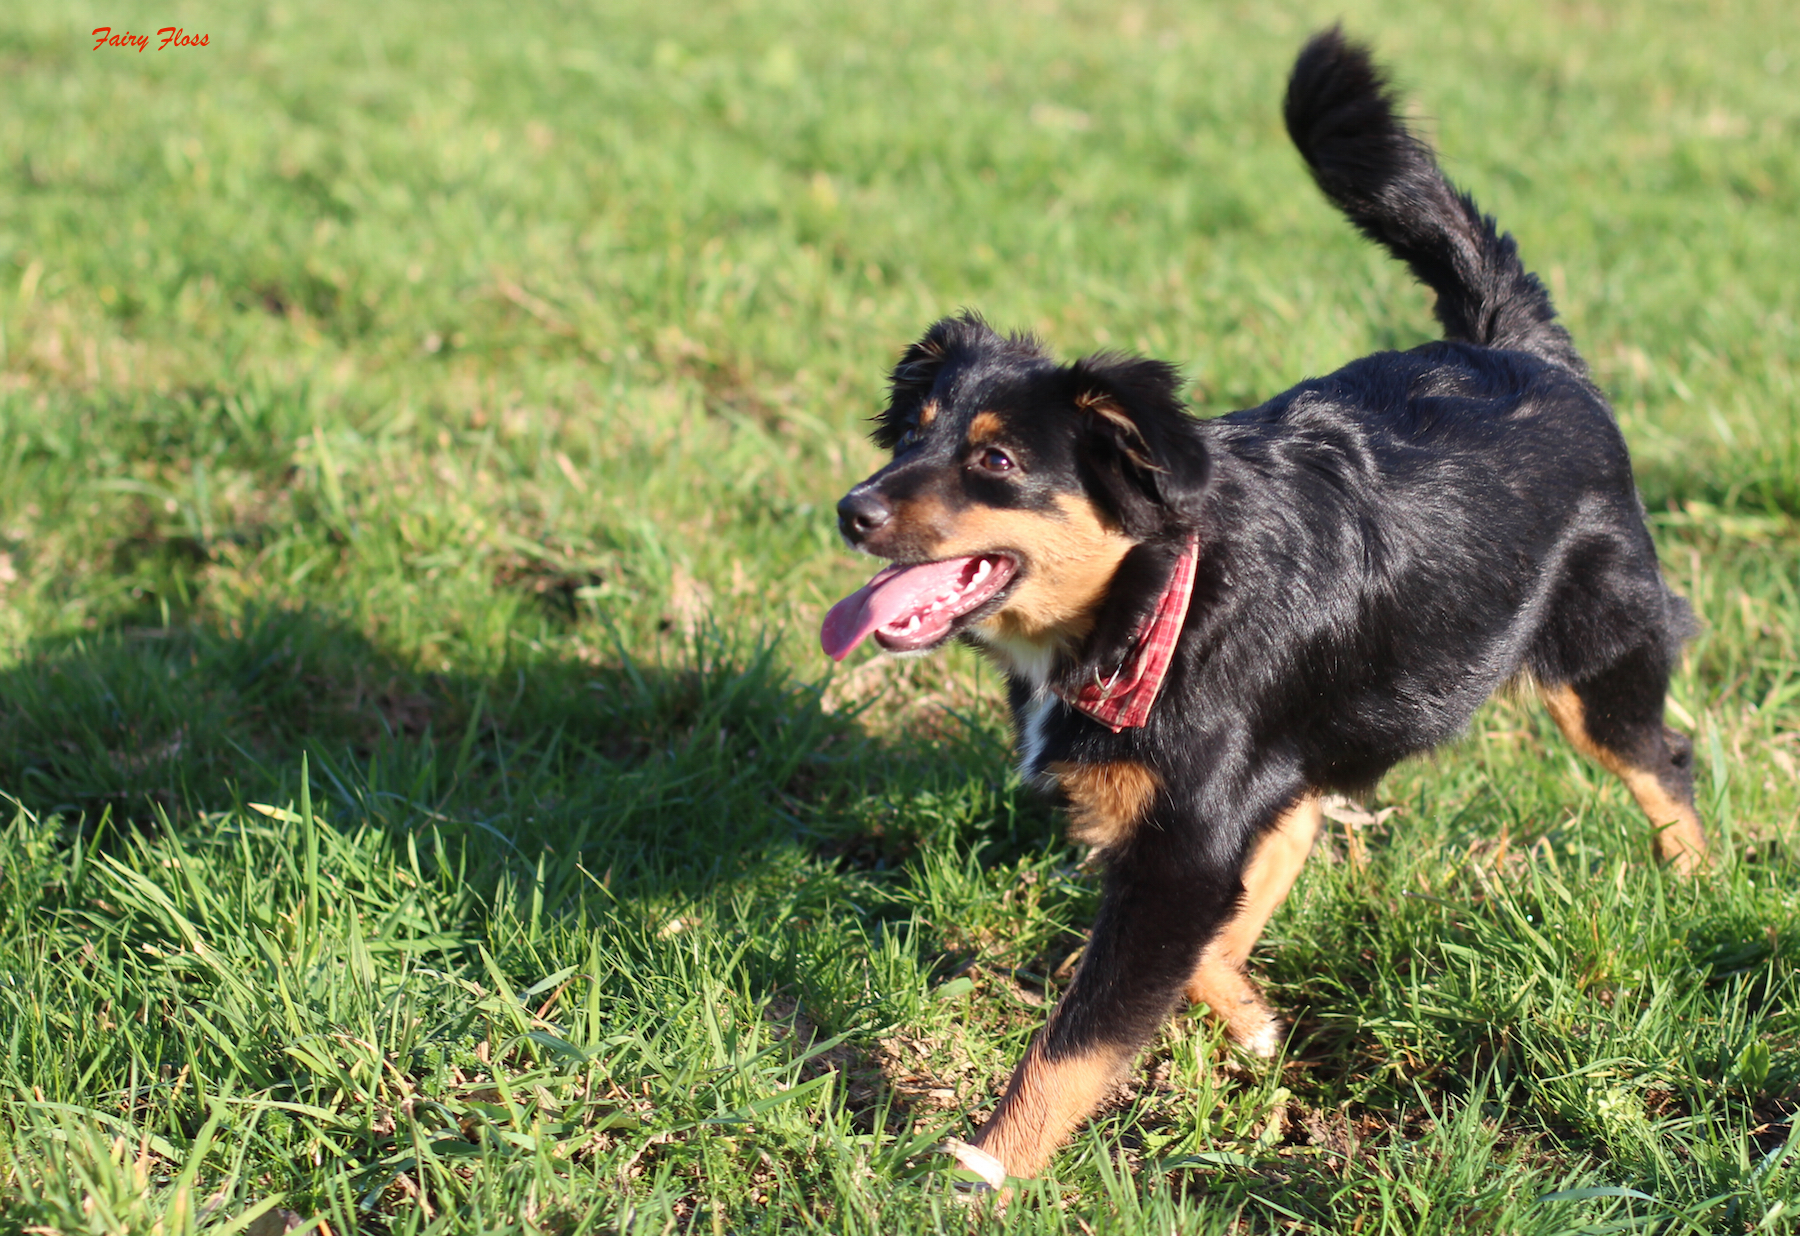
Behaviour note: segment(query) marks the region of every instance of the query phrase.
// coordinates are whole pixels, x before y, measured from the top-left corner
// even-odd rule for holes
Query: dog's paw
[[[939,1151],[954,1158],[960,1167],[980,1177],[981,1183],[972,1187],[977,1191],[1001,1190],[1006,1182],[1007,1175],[1004,1165],[992,1155],[974,1146],[955,1139],[947,1139]]]
[[[1279,1018],[1271,1018],[1262,1026],[1236,1044],[1243,1053],[1264,1062],[1274,1060],[1283,1049],[1286,1037],[1286,1027]]]

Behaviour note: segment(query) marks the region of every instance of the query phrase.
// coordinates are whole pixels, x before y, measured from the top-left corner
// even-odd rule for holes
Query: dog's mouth
[[[827,614],[821,632],[821,647],[834,660],[840,661],[872,633],[880,647],[892,653],[924,650],[950,637],[960,621],[985,606],[1005,589],[1017,573],[1019,563],[1011,556],[994,553],[916,564],[897,564],[878,573],[866,586],[837,603]]]

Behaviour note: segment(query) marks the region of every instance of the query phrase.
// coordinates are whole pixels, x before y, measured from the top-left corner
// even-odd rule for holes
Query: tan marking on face
[[[980,506],[954,511],[937,496],[927,494],[896,505],[894,518],[867,543],[873,552],[919,560],[938,560],[1007,551],[1020,557],[1020,578],[1013,583],[1002,608],[970,630],[1008,668],[1039,662],[1083,638],[1092,628],[1095,614],[1124,556],[1138,543],[1108,521],[1085,497],[1065,493],[1057,498],[1058,513]]]
[[[939,553],[937,547],[944,543],[958,523],[958,516],[937,495],[928,493],[894,503],[894,515],[869,543],[873,549],[878,540],[881,546],[876,552],[900,553],[928,560],[956,556],[949,553]]]
[[[1621,779],[1658,832],[1657,837],[1660,855],[1682,874],[1690,874],[1709,863],[1704,833],[1692,798],[1684,800],[1665,787],[1652,769],[1640,767],[1595,741],[1586,728],[1583,702],[1572,687],[1565,685],[1541,688],[1542,697],[1551,717],[1576,749]]]
[[[976,414],[970,421],[967,437],[970,444],[979,444],[999,437],[1004,429],[1004,422],[998,414],[990,411],[984,411]]]
[[[1274,910],[1284,901],[1311,850],[1322,823],[1322,804],[1318,794],[1309,794],[1287,812],[1269,833],[1264,835],[1242,875],[1245,891],[1238,911],[1208,944],[1185,988],[1189,1001],[1206,1003],[1225,1026],[1233,1041],[1252,1053],[1268,1058],[1280,1049],[1283,1024],[1243,968]]]
[[[996,1111],[970,1143],[1000,1162],[1011,1177],[1030,1177],[1039,1173],[1076,1125],[1095,1110],[1129,1068],[1135,1053],[1127,1049],[1106,1045],[1085,1053],[1050,1061],[1041,1050],[1042,1035],[1018,1066]]]
[[[1079,639],[1092,628],[1093,616],[1122,559],[1137,543],[1103,519],[1091,502],[1073,494],[1057,498],[1060,516],[1034,511],[981,507],[962,512],[933,553],[942,558],[972,555],[1006,549],[1022,555],[1021,578],[1013,587],[1003,608],[982,624],[994,641],[1019,640],[1035,644]]]
[[[1130,760],[1106,763],[1053,762],[1047,767],[1070,802],[1070,838],[1080,844],[1112,848],[1129,838],[1149,808],[1162,781],[1147,766]]]
[[[917,427],[922,430],[929,428],[938,416],[940,410],[938,404],[934,399],[924,403],[920,409],[917,418]]]

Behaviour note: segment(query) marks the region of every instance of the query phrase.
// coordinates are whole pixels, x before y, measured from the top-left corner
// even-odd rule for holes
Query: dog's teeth
[[[992,565],[990,560],[983,559],[979,564],[970,582],[969,587],[979,583],[992,571]]]

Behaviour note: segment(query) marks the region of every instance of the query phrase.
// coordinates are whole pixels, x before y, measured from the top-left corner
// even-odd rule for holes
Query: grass
[[[1800,266],[1800,15],[1774,0],[1552,6],[1040,4],[1027,11],[912,3],[838,10],[757,0],[739,6],[191,5],[172,17],[206,48],[91,51],[93,18],[16,4],[0,14],[0,672],[0,1229],[79,1232],[619,1232],[1789,1231],[1800,1225],[1800,1170],[1788,1148],[1800,1077],[1794,983],[1800,900]],[[1004,1210],[958,1200],[934,1144],[977,1123],[1065,977],[1097,890],[1051,814],[1010,777],[997,682],[968,655],[826,672],[812,635],[825,606],[863,580],[833,535],[830,504],[876,457],[860,435],[894,354],[936,316],[969,304],[1066,352],[1133,347],[1182,363],[1201,412],[1241,406],[1368,350],[1430,337],[1425,297],[1320,203],[1278,129],[1281,78],[1303,34],[1337,17],[1380,46],[1460,180],[1518,236],[1620,410],[1669,575],[1705,622],[1673,690],[1671,717],[1696,733],[1717,872],[1691,886],[1659,872],[1628,798],[1518,704],[1491,704],[1461,743],[1386,780],[1362,869],[1337,831],[1274,923],[1256,966],[1297,1027],[1281,1069],[1242,1068],[1202,1018],[1176,1018],[1115,1104]]]

